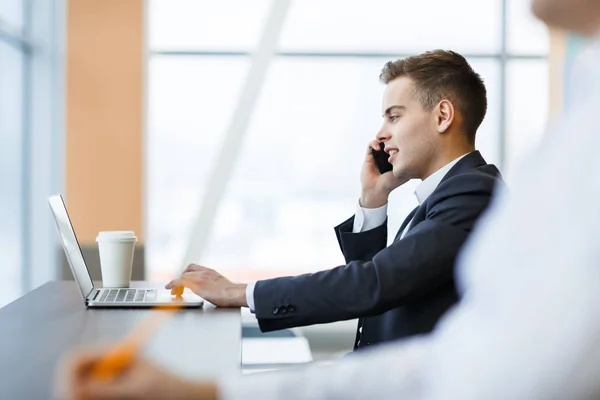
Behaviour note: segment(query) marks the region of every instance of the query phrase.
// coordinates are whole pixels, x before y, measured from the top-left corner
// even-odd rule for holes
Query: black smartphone
[[[371,149],[374,159],[379,170],[382,175],[387,172],[392,171],[393,167],[388,161],[389,156],[384,150],[385,146],[384,143],[380,142],[380,150],[378,151]]]

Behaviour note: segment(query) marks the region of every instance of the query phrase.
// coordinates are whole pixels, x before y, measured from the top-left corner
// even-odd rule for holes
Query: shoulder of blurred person
[[[573,68],[572,94],[562,116],[550,123],[548,133],[537,150],[523,161],[511,184],[511,195],[501,190],[459,259],[458,282],[463,292],[462,304],[443,319],[432,338],[436,348],[428,374],[427,386],[432,389],[432,398],[443,398],[443,394],[451,393],[458,398],[587,398],[592,394],[600,394],[600,375],[593,366],[600,355],[600,292],[597,288],[600,272],[598,265],[600,242],[597,232],[600,221],[600,213],[595,210],[595,200],[600,192],[600,129],[595,121],[600,105],[600,40],[595,40],[577,59]]]

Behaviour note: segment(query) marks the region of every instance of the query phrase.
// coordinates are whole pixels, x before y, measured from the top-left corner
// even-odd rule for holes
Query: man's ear
[[[453,122],[455,116],[455,112],[453,104],[449,100],[445,99],[440,102],[436,108],[436,114],[435,116],[437,129],[438,133],[445,133],[449,128]]]

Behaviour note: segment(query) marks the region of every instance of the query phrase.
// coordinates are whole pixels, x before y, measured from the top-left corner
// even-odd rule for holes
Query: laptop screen
[[[84,298],[86,298],[94,288],[92,280],[86,265],[68,214],[62,196],[58,195],[54,195],[49,198],[49,202],[57,225],[64,251],[78,285]]]

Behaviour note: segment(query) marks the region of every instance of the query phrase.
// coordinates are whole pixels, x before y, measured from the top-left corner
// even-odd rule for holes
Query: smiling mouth
[[[398,150],[394,149],[392,150],[390,150],[388,154],[389,154],[388,162],[390,162],[390,164],[392,160],[398,152]]]

